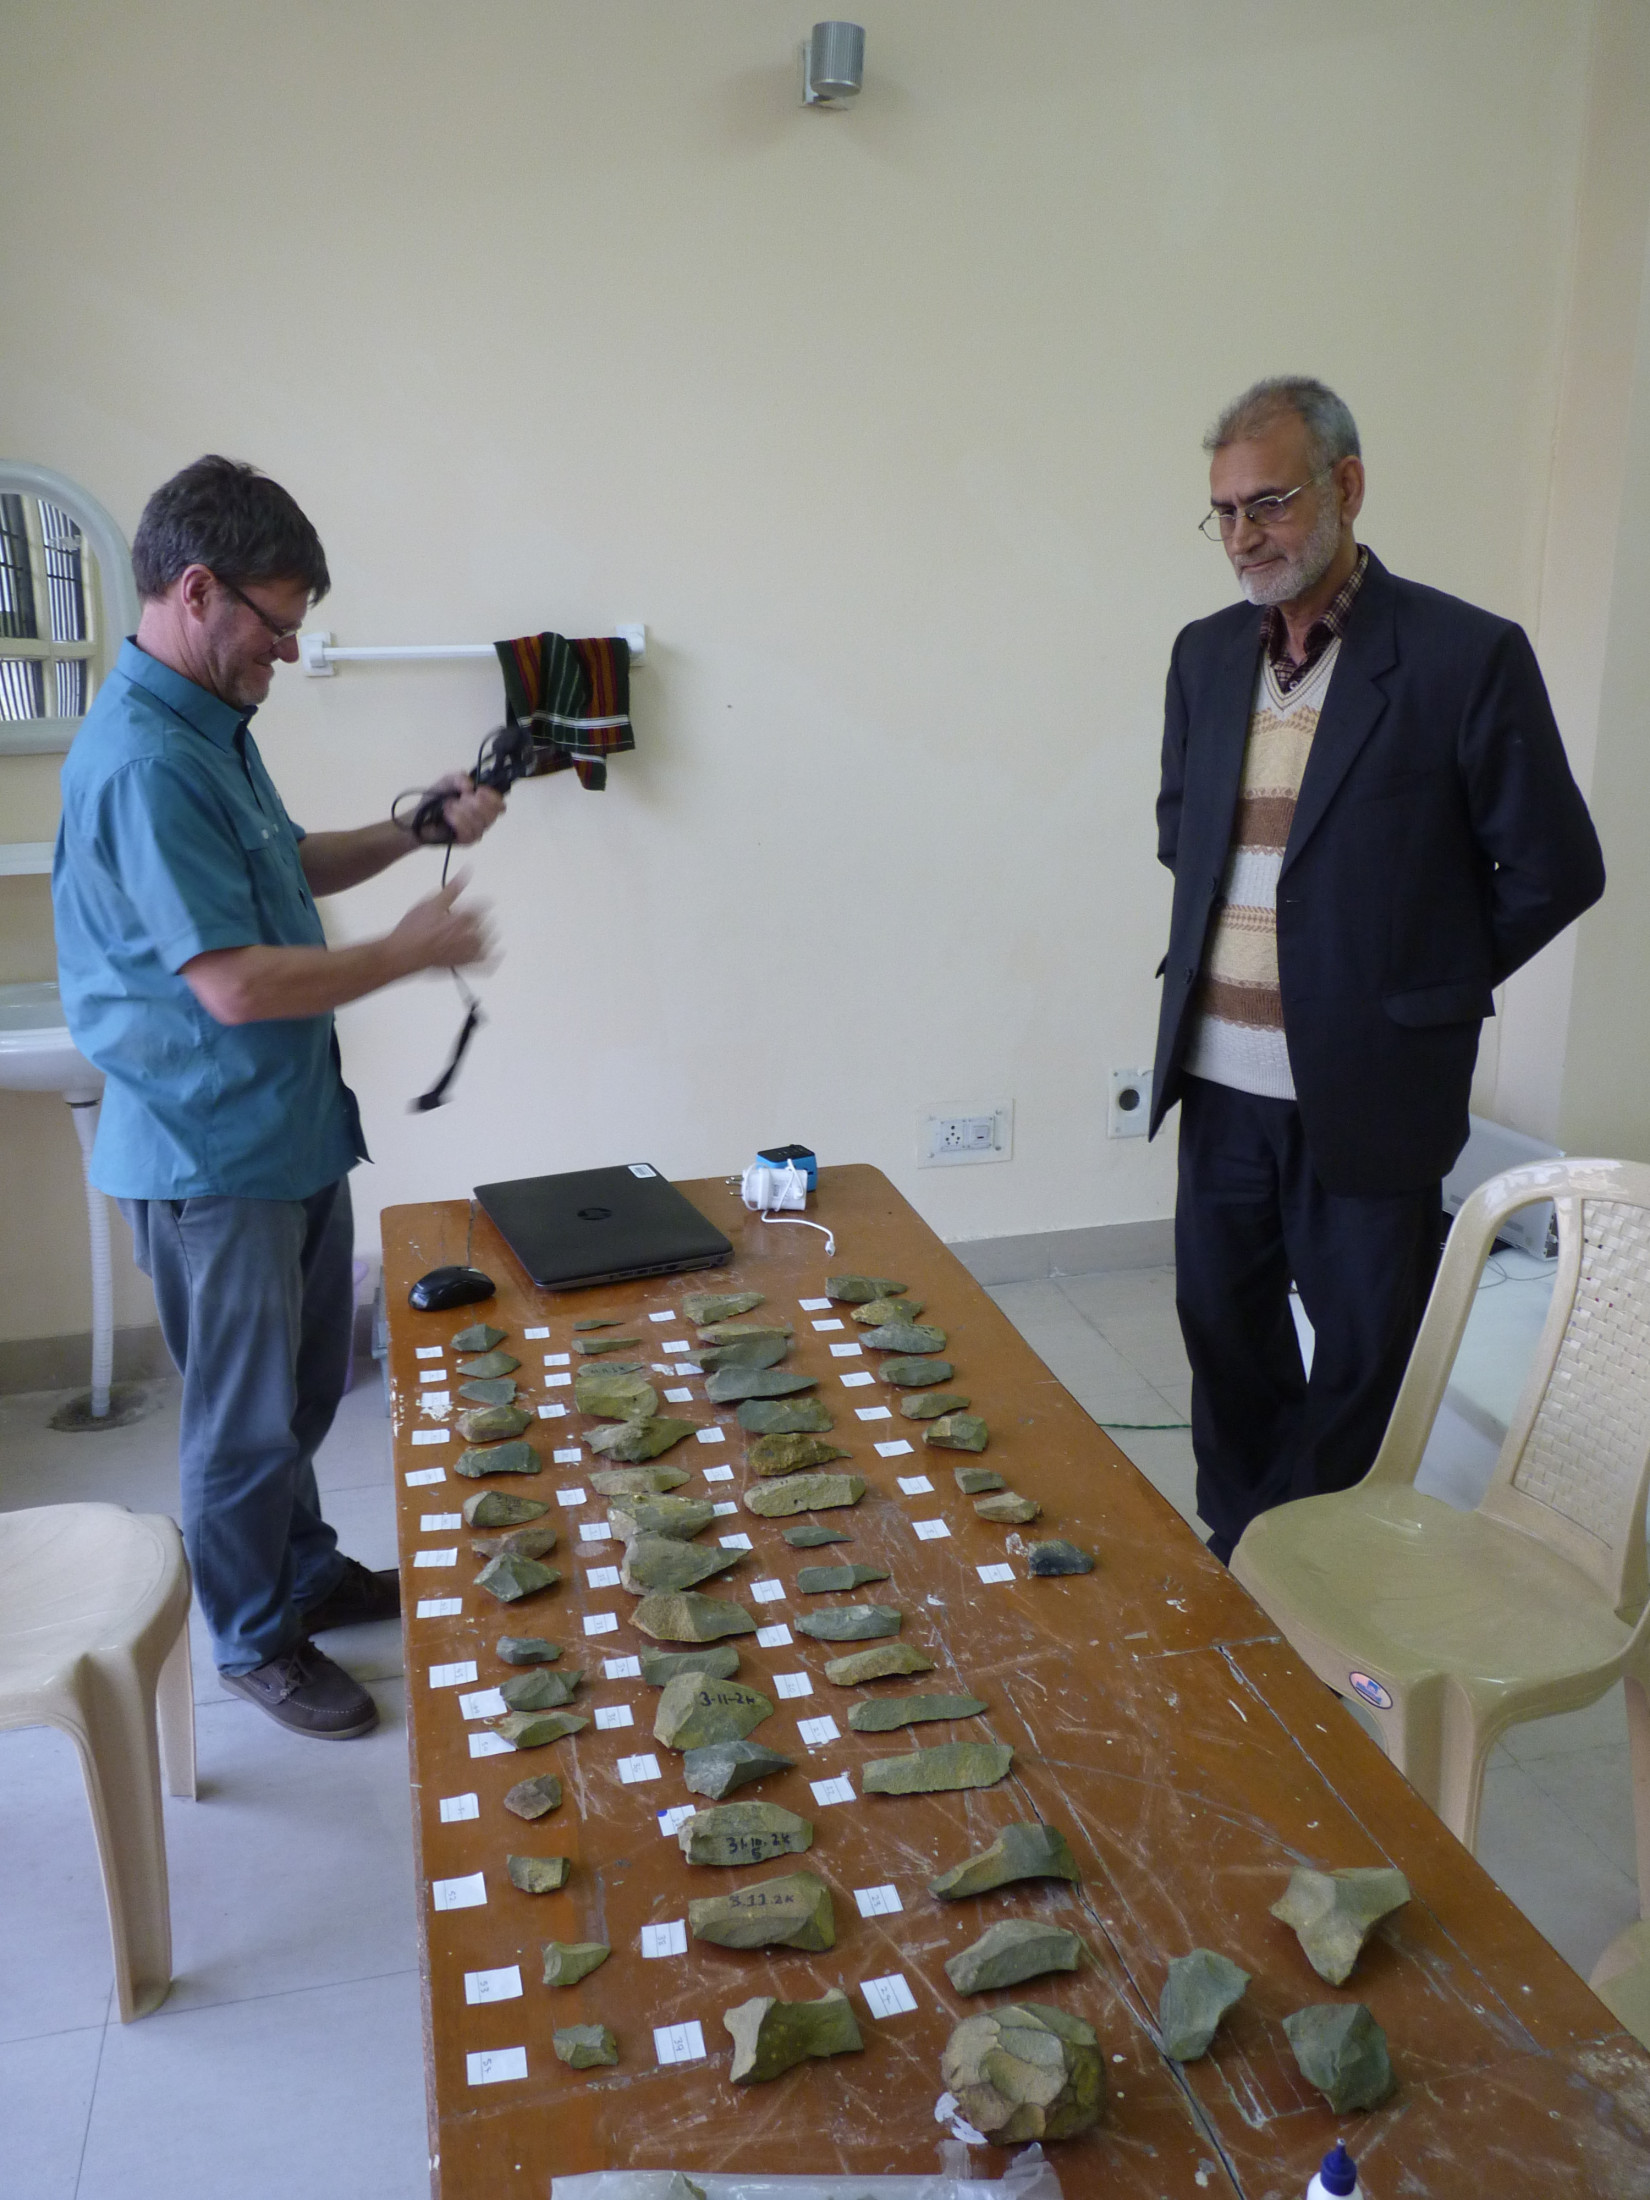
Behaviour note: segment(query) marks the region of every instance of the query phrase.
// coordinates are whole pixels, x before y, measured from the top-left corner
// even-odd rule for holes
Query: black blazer
[[[1567,761],[1530,642],[1517,624],[1389,573],[1372,555],[1349,618],[1300,791],[1277,889],[1278,956],[1286,1035],[1305,1137],[1320,1179],[1331,1193],[1370,1195],[1420,1188],[1446,1175],[1468,1136],[1468,1094],[1482,1019],[1493,1012],[1491,991],[1601,895],[1605,878],[1599,842]],[[1168,678],[1158,817],[1160,858],[1176,877],[1156,1058],[1151,1131],[1180,1094],[1196,981],[1228,854],[1259,661],[1261,610],[1241,603],[1185,628],[1176,640]]]

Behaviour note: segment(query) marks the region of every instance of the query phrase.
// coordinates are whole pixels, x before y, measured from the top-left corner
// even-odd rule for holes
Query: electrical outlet
[[[964,1165],[1012,1159],[1013,1125],[1013,1103],[1008,1103],[971,1111],[930,1107],[919,1114],[918,1164],[923,1167]]]
[[[1151,1111],[1152,1075],[1151,1070],[1115,1069],[1111,1071],[1107,1126],[1107,1138],[1142,1137],[1146,1135]]]

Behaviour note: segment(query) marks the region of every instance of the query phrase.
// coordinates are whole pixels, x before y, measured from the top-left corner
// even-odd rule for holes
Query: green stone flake
[[[714,1679],[701,1672],[681,1672],[668,1681],[660,1697],[654,1721],[654,1736],[663,1746],[683,1752],[745,1737],[774,1713],[770,1698],[735,1681]]]
[[[800,1474],[762,1483],[745,1491],[742,1501],[746,1510],[763,1517],[785,1517],[800,1511],[856,1505],[867,1487],[860,1475],[821,1473]]]
[[[1030,1575],[1039,1577],[1089,1574],[1094,1570],[1095,1560],[1091,1554],[1063,1539],[1053,1539],[1028,1545],[1026,1556]]]
[[[688,1908],[688,1927],[692,1938],[736,1950],[778,1945],[819,1953],[835,1945],[834,1916],[829,1888],[814,1874],[804,1871],[759,1882],[731,1893],[691,1901]]]
[[[554,1774],[543,1774],[523,1780],[509,1789],[503,1799],[504,1807],[523,1820],[534,1821],[558,1808],[564,1798],[560,1780]]]
[[[951,1695],[932,1693],[898,1697],[882,1696],[853,1705],[849,1713],[849,1724],[857,1732],[885,1732],[915,1724],[977,1716],[989,1708],[983,1701],[968,1695]]]
[[[575,1340],[574,1350],[583,1357],[598,1357],[622,1350],[640,1349],[644,1341],[636,1336],[581,1336]]]
[[[562,1654],[561,1647],[541,1637],[505,1635],[500,1636],[495,1644],[496,1653],[504,1662],[520,1666],[547,1664],[558,1660]]]
[[[636,1608],[631,1621],[638,1631],[655,1640],[696,1642],[713,1640],[733,1634],[754,1633],[758,1623],[742,1606],[708,1595],[690,1592],[682,1594],[648,1596]]]
[[[739,1404],[737,1418],[742,1429],[752,1434],[815,1434],[829,1432],[835,1423],[823,1400],[815,1396],[800,1395],[790,1400],[747,1399]]]
[[[500,1439],[519,1437],[532,1425],[532,1416],[520,1407],[508,1404],[469,1408],[455,1415],[455,1426],[468,1444],[484,1444]],[[495,1467],[486,1471],[502,1471]]]
[[[500,1685],[500,1693],[509,1710],[522,1712],[558,1709],[569,1702],[584,1677],[581,1669],[550,1670],[540,1664],[528,1671],[506,1678]]]
[[[642,1677],[646,1685],[662,1688],[680,1672],[695,1672],[711,1678],[729,1678],[738,1672],[740,1652],[730,1643],[722,1643],[696,1650],[668,1652],[660,1651],[643,1652],[640,1662]]]
[[[456,1459],[454,1472],[470,1480],[500,1474],[538,1474],[541,1470],[541,1462],[533,1445],[520,1439],[476,1448],[468,1448]]]
[[[734,1403],[753,1398],[770,1399],[792,1396],[815,1388],[818,1378],[777,1368],[771,1369],[731,1366],[719,1368],[706,1379],[706,1394],[709,1401],[716,1404]]]
[[[759,1477],[770,1477],[803,1471],[851,1456],[846,1450],[817,1436],[794,1434],[762,1436],[748,1448],[747,1464]]]
[[[1364,2004],[1336,2004],[1307,2007],[1283,2018],[1284,2028],[1303,2076],[1326,2097],[1337,2115],[1375,2108],[1388,2098],[1396,2086],[1384,2033]]]
[[[968,1413],[954,1413],[932,1420],[924,1432],[924,1443],[929,1446],[978,1453],[986,1448],[989,1438],[988,1426],[982,1417]]]
[[[887,1278],[853,1275],[827,1276],[825,1294],[840,1304],[865,1304],[882,1297],[893,1297],[907,1290],[906,1283]]]
[[[788,1322],[748,1323],[737,1321],[723,1321],[701,1327],[698,1332],[699,1341],[710,1345],[720,1345],[756,1339],[778,1338],[789,1340],[794,1337],[794,1325]]]
[[[896,1795],[950,1791],[994,1785],[1007,1775],[1015,1753],[1009,1745],[967,1742],[917,1749],[896,1757],[870,1761],[861,1767],[862,1792]]]
[[[638,1463],[658,1456],[691,1435],[699,1424],[674,1417],[652,1416],[612,1423],[589,1431],[586,1439],[592,1451],[623,1463]]]
[[[794,1621],[795,1631],[825,1641],[854,1641],[871,1639],[896,1633],[902,1624],[902,1615],[897,1609],[873,1604],[840,1606],[798,1616]]]
[[[675,1467],[655,1465],[597,1470],[588,1477],[592,1485],[600,1494],[613,1498],[667,1493],[685,1484],[690,1479],[686,1473]]]
[[[609,1317],[607,1318],[593,1318],[577,1321],[571,1325],[575,1334],[592,1332],[619,1326],[619,1317]]]
[[[687,1293],[681,1302],[684,1321],[696,1326],[708,1326],[739,1317],[752,1311],[764,1301],[761,1292],[746,1291],[733,1293]]]
[[[474,1494],[464,1501],[462,1511],[466,1524],[477,1528],[512,1527],[542,1518],[550,1509],[546,1503],[510,1492],[486,1490]]]
[[[1085,2022],[1047,2004],[1007,2003],[965,2020],[953,2030],[942,2057],[941,2081],[953,2094],[964,2118],[998,2145],[1066,2138],[1095,2124],[1105,2108],[1104,2066],[1096,2035]]]
[[[1075,1932],[1039,1921],[1009,1918],[993,1923],[974,1944],[945,1961],[944,1968],[954,1988],[961,1993],[975,1993],[1011,1986],[1051,1972],[1077,1970],[1084,1947]]]
[[[458,1373],[464,1377],[481,1379],[506,1377],[514,1374],[522,1364],[516,1357],[504,1352],[490,1351],[482,1356],[461,1359],[456,1363]]]
[[[525,1526],[507,1530],[499,1534],[472,1538],[470,1546],[473,1555],[488,1560],[505,1554],[535,1559],[543,1558],[556,1548],[558,1537],[555,1528],[540,1526]]]
[[[634,1593],[641,1594],[687,1590],[739,1564],[744,1555],[741,1551],[704,1548],[670,1537],[638,1535],[628,1544],[621,1569],[621,1586]]]
[[[656,1414],[659,1402],[657,1390],[641,1376],[621,1374],[612,1368],[574,1375],[574,1403],[577,1411],[592,1418],[619,1421],[648,1418]]]
[[[907,1642],[890,1642],[827,1661],[824,1670],[827,1679],[837,1686],[848,1686],[890,1677],[907,1677],[934,1670],[934,1662]]]
[[[866,1327],[875,1327],[898,1322],[914,1322],[923,1310],[923,1301],[910,1297],[882,1297],[854,1307],[850,1318],[857,1324]]]
[[[1350,1977],[1367,1936],[1382,1918],[1409,1902],[1412,1893],[1404,1874],[1395,1868],[1365,1867],[1323,1872],[1303,1867],[1295,1869],[1284,1895],[1271,1906],[1271,1914],[1294,1929],[1311,1966],[1324,1981],[1339,1987]]]
[[[799,1594],[810,1595],[851,1591],[859,1587],[890,1578],[887,1570],[859,1563],[845,1565],[804,1567],[798,1571],[797,1584]]]
[[[487,1353],[505,1341],[506,1332],[485,1324],[477,1324],[466,1328],[450,1338],[450,1348],[456,1353]]]
[[[681,1826],[676,1837],[686,1862],[697,1865],[753,1867],[784,1855],[804,1853],[812,1844],[813,1830],[808,1822],[775,1804],[758,1802],[731,1803],[700,1809]]]
[[[969,1397],[959,1393],[943,1391],[929,1391],[901,1397],[897,1402],[901,1417],[919,1421],[936,1419],[966,1409],[970,1403]]]
[[[726,1345],[696,1347],[692,1356],[695,1365],[707,1375],[719,1370],[740,1367],[756,1370],[764,1370],[780,1366],[790,1349],[790,1339],[781,1337],[739,1339]]]
[[[959,1466],[953,1470],[955,1483],[961,1493],[972,1496],[1005,1490],[1006,1485],[1002,1476],[993,1470],[976,1467]]]
[[[1171,1960],[1157,2018],[1164,2054],[1181,2064],[1199,2059],[1206,2053],[1223,2016],[1240,2001],[1250,1982],[1250,1975],[1221,1953],[1198,1947],[1185,1956]]]
[[[554,2029],[552,2036],[553,2049],[559,2060],[576,2070],[617,2064],[619,2057],[616,2037],[608,2027],[599,2023]]]
[[[511,1378],[469,1381],[459,1386],[458,1395],[465,1400],[478,1405],[509,1405],[516,1396],[517,1386]]]
[[[687,1541],[697,1535],[717,1517],[712,1504],[704,1500],[653,1494],[621,1499],[614,1502],[611,1517],[616,1533],[626,1541],[645,1535]]]
[[[541,1747],[582,1730],[590,1725],[590,1720],[582,1715],[566,1711],[548,1712],[512,1712],[485,1722],[515,1749],[526,1750]]]
[[[989,1847],[930,1881],[928,1890],[941,1899],[955,1899],[987,1892],[1008,1884],[1035,1878],[1056,1878],[1080,1884],[1080,1872],[1065,1837],[1056,1829],[1039,1821],[1011,1823],[1001,1831]]]
[[[838,1529],[814,1522],[805,1522],[800,1525],[783,1531],[783,1540],[792,1547],[806,1549],[847,1542],[853,1540]]]
[[[547,1986],[564,1986],[574,1984],[592,1972],[608,1959],[611,1952],[609,1945],[598,1943],[570,1943],[552,1942],[543,1945],[543,1983]]]
[[[718,1800],[742,1785],[794,1768],[793,1761],[756,1742],[744,1739],[707,1746],[684,1754],[681,1768],[688,1791]]]
[[[508,1875],[513,1885],[525,1893],[537,1895],[560,1890],[567,1883],[571,1861],[565,1857],[543,1857],[508,1855],[506,1860]]]
[[[996,1493],[977,1497],[973,1509],[979,1518],[995,1524],[1012,1525],[1030,1524],[1040,1517],[1041,1505],[1003,1486]]]
[[[804,2060],[863,2050],[863,2041],[848,1999],[840,1988],[831,1988],[818,2001],[786,2002],[770,1997],[756,1997],[723,2012],[723,2022],[735,2044],[729,2072],[731,2081],[742,2084],[768,2082]]]
[[[861,1341],[867,1349],[903,1355],[928,1355],[942,1352],[946,1343],[946,1331],[936,1327],[904,1322],[896,1322],[865,1329]]]
[[[955,1373],[953,1365],[947,1359],[917,1356],[893,1358],[885,1361],[877,1371],[880,1380],[902,1388],[917,1389],[932,1387],[949,1382]]]
[[[536,1560],[508,1554],[491,1560],[475,1578],[476,1585],[486,1590],[501,1602],[509,1603],[551,1588],[561,1580],[560,1573]]]

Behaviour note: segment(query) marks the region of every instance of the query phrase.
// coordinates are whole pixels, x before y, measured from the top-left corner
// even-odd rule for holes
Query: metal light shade
[[[808,51],[808,86],[815,100],[841,99],[856,96],[862,88],[865,35],[863,27],[846,21],[825,21],[814,24]]]

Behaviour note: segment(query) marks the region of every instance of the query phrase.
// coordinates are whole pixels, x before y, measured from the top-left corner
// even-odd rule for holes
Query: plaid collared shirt
[[[1332,642],[1343,635],[1348,615],[1365,576],[1369,555],[1367,547],[1361,547],[1353,570],[1323,613],[1308,630],[1303,657],[1297,662],[1288,655],[1288,631],[1280,608],[1276,605],[1265,608],[1261,628],[1263,647],[1279,691],[1287,694],[1306,677]]]

